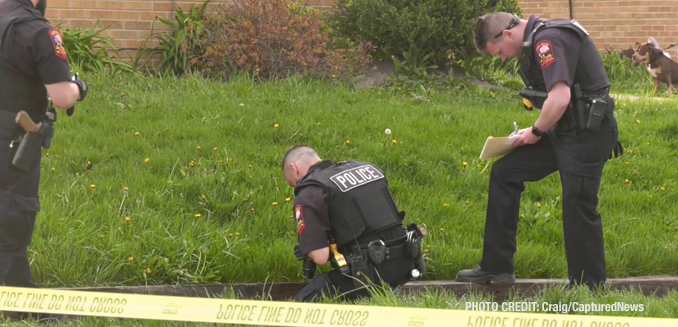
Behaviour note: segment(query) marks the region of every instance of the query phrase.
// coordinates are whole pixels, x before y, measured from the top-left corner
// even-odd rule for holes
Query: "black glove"
[[[301,251],[299,243],[296,243],[294,247],[294,253],[297,260],[299,261],[303,260],[306,256]]]
[[[78,101],[83,101],[85,98],[87,94],[88,89],[86,83],[83,81],[79,79],[79,76],[77,72],[73,77],[72,76],[71,82],[77,85],[79,90],[79,97]]]

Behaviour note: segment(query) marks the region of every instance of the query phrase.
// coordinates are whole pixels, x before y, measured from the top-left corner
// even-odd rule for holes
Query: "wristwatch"
[[[543,136],[543,132],[541,131],[533,125],[531,130],[534,135],[538,137],[542,137]]]

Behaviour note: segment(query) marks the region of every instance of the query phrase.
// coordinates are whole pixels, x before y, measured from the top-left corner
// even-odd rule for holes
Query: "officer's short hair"
[[[500,33],[509,25],[514,17],[514,15],[506,12],[497,12],[493,13],[490,13],[480,17],[477,19],[474,28],[474,41],[476,49],[480,53],[486,53],[486,48],[488,43],[495,43],[500,41],[503,37],[495,37]]]
[[[281,166],[283,173],[285,173],[285,169],[290,163],[299,159],[303,156],[311,156],[318,157],[317,152],[312,148],[308,146],[304,145],[295,145],[287,150],[283,158]]]

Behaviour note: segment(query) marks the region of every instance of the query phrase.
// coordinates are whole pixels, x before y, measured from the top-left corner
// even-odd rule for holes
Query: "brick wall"
[[[621,48],[625,49],[636,42],[645,43],[649,37],[654,37],[662,47],[667,47],[678,42],[678,0],[632,1],[604,0],[572,0],[573,17],[587,29],[599,49],[612,48]],[[569,0],[517,0],[524,16],[528,18],[530,14],[536,14],[543,18],[569,18]],[[678,51],[678,46],[669,51],[673,58],[677,59]]]
[[[599,49],[611,48],[627,48],[635,42],[645,42],[649,36],[655,37],[663,48],[678,42],[678,0],[632,1],[604,0],[572,0],[574,17],[589,31]],[[97,19],[101,19],[101,26],[110,28],[104,33],[113,38],[117,47],[136,49],[150,34],[151,24],[156,16],[170,18],[173,7],[187,9],[193,4],[201,4],[203,0],[48,0],[47,16],[53,24],[60,23],[62,27],[76,27],[85,28],[90,27]],[[569,18],[569,0],[517,0],[526,18],[533,13],[545,18]],[[319,6],[332,6],[332,0],[307,0],[308,4]],[[163,24],[156,23],[156,30],[165,28]],[[677,50],[673,49],[671,54],[676,58]],[[215,3],[229,0],[214,0]]]

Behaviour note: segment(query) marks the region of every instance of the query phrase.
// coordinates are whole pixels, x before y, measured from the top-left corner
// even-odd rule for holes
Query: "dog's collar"
[[[651,64],[653,63],[663,56],[665,56],[664,51],[661,49],[659,49],[659,53],[653,57],[650,58],[649,64]]]

